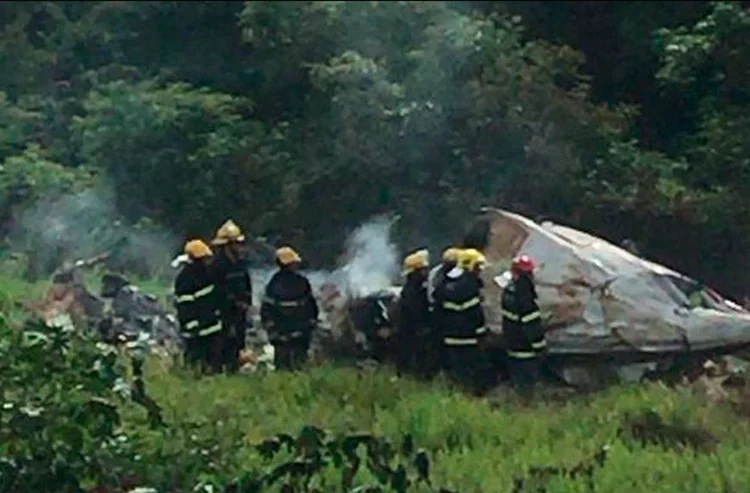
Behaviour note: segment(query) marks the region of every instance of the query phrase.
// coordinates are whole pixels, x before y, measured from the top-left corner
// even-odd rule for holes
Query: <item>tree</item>
[[[275,135],[265,125],[250,119],[251,105],[248,100],[202,89],[195,89],[186,84],[173,84],[162,87],[152,82],[136,83],[116,82],[105,86],[90,95],[84,103],[86,114],[77,120],[75,128],[81,143],[81,153],[87,166],[104,168],[115,187],[121,212],[131,220],[152,217],[178,231],[199,231],[205,234],[215,229],[227,216],[238,217],[249,226],[263,227],[283,206],[280,177],[288,170],[288,155],[276,151],[277,141],[284,139],[282,134]]]
[[[688,164],[683,175],[686,183],[703,195],[699,217],[707,233],[714,240],[705,242],[704,258],[707,265],[715,271],[727,270],[729,262],[738,268],[750,260],[750,226],[750,208],[745,200],[750,181],[750,120],[747,116],[750,106],[750,91],[746,82],[750,76],[749,50],[745,41],[750,34],[750,11],[739,3],[729,2],[711,2],[712,9],[705,17],[689,27],[659,30],[661,66],[655,77],[663,84],[663,90],[685,93],[699,102],[695,131],[682,137]],[[740,289],[745,279],[732,275],[731,289]]]

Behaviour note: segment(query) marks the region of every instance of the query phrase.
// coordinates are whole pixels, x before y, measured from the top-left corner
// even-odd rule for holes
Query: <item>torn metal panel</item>
[[[647,354],[714,350],[750,345],[750,313],[689,278],[663,266],[644,260],[621,248],[587,233],[549,222],[539,224],[523,216],[506,211],[495,209],[485,211],[477,220],[489,225],[489,233],[483,250],[490,264],[483,274],[486,287],[484,305],[489,326],[494,333],[502,334],[500,307],[503,279],[512,258],[522,253],[531,256],[537,264],[536,281],[540,307],[546,316],[548,346],[551,354],[570,355],[634,352]]]

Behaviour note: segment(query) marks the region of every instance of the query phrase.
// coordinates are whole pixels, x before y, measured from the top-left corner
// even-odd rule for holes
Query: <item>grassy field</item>
[[[408,491],[438,491],[439,486],[455,492],[504,492],[519,491],[624,493],[629,492],[749,492],[750,480],[746,467],[750,462],[750,423],[727,406],[707,404],[706,398],[687,389],[671,389],[659,384],[617,387],[596,394],[555,396],[545,392],[526,404],[508,389],[499,389],[486,399],[465,396],[441,380],[428,383],[398,377],[390,369],[358,370],[350,368],[316,367],[299,374],[277,373],[196,378],[173,366],[171,361],[154,357],[147,363],[147,391],[162,408],[167,429],[150,429],[143,409],[133,404],[124,405],[124,428],[128,430],[136,460],[129,471],[138,485],[155,487],[159,491],[211,491],[207,483],[225,484],[244,472],[269,469],[255,445],[276,433],[296,434],[304,425],[316,425],[334,434],[369,433],[399,444],[407,434],[431,456],[433,490],[423,485]],[[527,476],[530,466],[572,466],[593,456],[604,444],[609,446],[607,460],[593,472],[593,486],[580,478],[552,476],[540,490],[530,484],[514,490],[514,480]],[[45,285],[29,286],[18,280],[4,279],[0,285],[6,297],[39,295]],[[334,469],[317,479],[321,491],[337,491]],[[637,416],[654,411],[664,423],[637,426]],[[355,485],[372,479],[366,470],[356,477]],[[644,443],[636,437],[649,435],[655,443]]]
[[[220,446],[212,455],[219,475],[229,477],[260,464],[252,445],[275,433],[294,433],[308,423],[339,433],[368,432],[397,442],[406,434],[413,435],[416,445],[428,449],[433,459],[433,482],[456,492],[511,492],[514,477],[522,476],[529,466],[570,466],[595,454],[606,443],[610,446],[608,459],[594,477],[597,492],[669,492],[750,491],[750,479],[745,468],[750,461],[749,424],[724,407],[707,405],[704,398],[685,390],[670,390],[659,384],[614,388],[600,394],[548,400],[542,396],[526,406],[511,391],[498,390],[489,400],[466,397],[441,382],[426,384],[399,378],[387,370],[369,372],[321,367],[299,374],[250,375],[193,379],[154,361],[149,366],[148,391],[163,406],[166,420],[180,430],[199,429]],[[657,412],[672,428],[693,428],[692,434],[714,436],[716,448],[658,444],[643,445],[626,432],[628,417],[649,409]],[[555,477],[545,492],[591,491],[583,481]],[[173,444],[158,438],[147,446],[172,449],[176,454],[184,442],[176,433]],[[132,423],[145,426],[143,413],[133,408]],[[681,436],[687,434],[681,429],[675,431]]]

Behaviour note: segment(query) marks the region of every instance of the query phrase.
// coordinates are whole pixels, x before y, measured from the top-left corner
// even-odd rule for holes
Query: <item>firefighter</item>
[[[435,304],[435,292],[445,279],[447,273],[457,266],[459,256],[462,250],[455,247],[449,247],[443,251],[441,263],[431,269],[428,275],[427,286],[427,296],[430,313],[430,329],[425,346],[426,366],[425,370],[429,375],[439,371],[444,359],[443,348],[442,332],[437,323],[441,312],[441,308]]]
[[[279,269],[272,277],[266,287],[264,299],[261,306],[261,321],[268,334],[269,340],[275,349],[275,365],[277,369],[297,370],[306,360],[313,331],[316,327],[319,311],[308,279],[298,272],[301,259],[297,252],[285,245],[276,251],[276,262]]]
[[[437,288],[435,293],[436,313],[436,326],[441,331],[443,339],[443,359],[444,369],[454,378],[473,391],[479,391],[483,383],[480,343],[486,332],[484,312],[481,303],[482,282],[479,275],[486,262],[484,255],[476,249],[466,249],[461,252],[457,266],[447,273],[444,281]]]
[[[518,390],[525,394],[531,392],[540,376],[540,358],[544,355],[546,348],[545,332],[541,322],[541,314],[538,306],[533,274],[535,267],[533,260],[524,254],[513,260],[511,268],[511,281],[503,291],[502,298],[502,324],[506,345],[508,368],[512,383]]]
[[[184,249],[188,259],[175,279],[174,292],[178,318],[182,337],[185,341],[185,359],[189,366],[197,367],[202,371],[218,372],[221,368],[222,344],[222,328],[218,293],[211,273],[212,251],[202,240],[192,240],[187,242]]]
[[[222,313],[222,320],[225,330],[223,365],[230,372],[236,372],[239,368],[239,355],[245,348],[246,333],[251,322],[249,315],[249,311],[252,305],[252,287],[251,280],[243,250],[245,237],[240,228],[231,220],[227,220],[218,230],[212,242],[217,248],[216,268],[217,284],[220,293]]]
[[[405,282],[398,301],[399,323],[397,334],[398,342],[397,348],[398,355],[397,359],[399,370],[404,371],[426,370],[427,358],[425,352],[429,352],[425,344],[429,331],[430,312],[427,297],[427,288],[426,283],[429,272],[429,258],[427,250],[421,250],[407,256],[404,260],[404,270]]]

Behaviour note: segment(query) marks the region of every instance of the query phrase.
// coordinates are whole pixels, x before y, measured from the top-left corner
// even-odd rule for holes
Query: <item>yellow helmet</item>
[[[213,254],[210,248],[206,243],[199,239],[195,239],[187,242],[184,248],[184,252],[189,258],[194,259],[199,259],[207,257]]]
[[[486,264],[486,257],[479,251],[475,249],[467,249],[463,250],[459,256],[458,264],[462,269],[472,271],[476,268],[483,268]]]
[[[404,275],[407,275],[419,269],[429,267],[429,254],[427,250],[419,250],[405,257],[403,265]]]
[[[280,264],[286,266],[295,263],[301,262],[301,258],[297,252],[290,247],[284,246],[276,250],[276,259]]]
[[[245,237],[240,228],[230,219],[225,222],[217,231],[215,237],[211,242],[215,245],[223,245],[232,242],[240,242],[245,241]]]
[[[455,247],[452,247],[445,249],[442,255],[442,262],[457,262],[461,252],[461,249]]]

